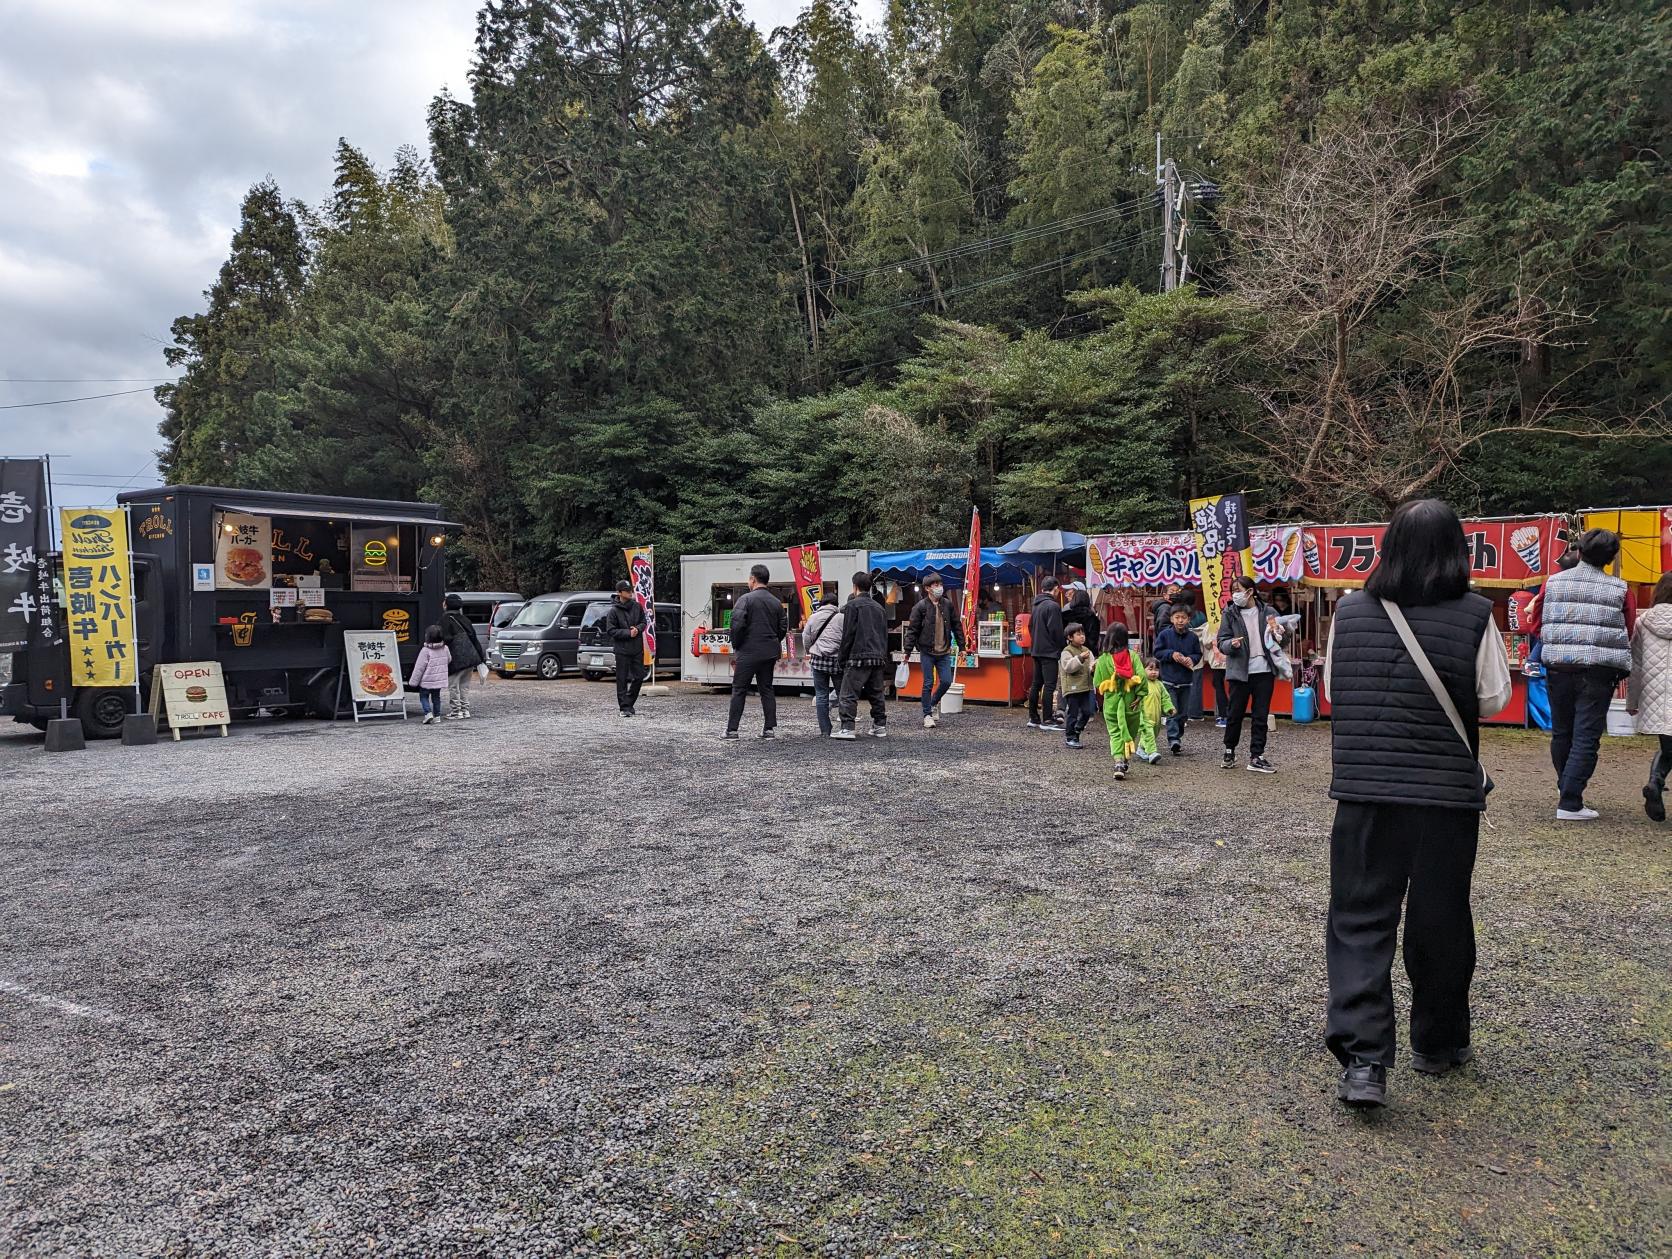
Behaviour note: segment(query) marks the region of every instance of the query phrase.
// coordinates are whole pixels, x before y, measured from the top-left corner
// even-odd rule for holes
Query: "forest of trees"
[[[1537,0],[1145,0],[892,0],[881,29],[862,29],[848,0],[814,0],[793,27],[763,34],[718,0],[490,0],[480,12],[470,100],[435,99],[427,151],[402,149],[384,170],[344,139],[331,197],[319,207],[290,202],[270,180],[255,184],[205,310],[174,322],[161,465],[170,481],[439,500],[466,528],[452,549],[456,580],[496,588],[582,587],[619,574],[620,546],[654,542],[666,564],[683,551],[767,549],[816,538],[833,545],[957,545],[976,503],[993,538],[1036,527],[1114,530],[1182,527],[1190,494],[1245,490],[1258,519],[1374,519],[1410,493],[1440,493],[1471,513],[1664,500],[1672,486],[1672,195],[1672,10],[1654,0],[1542,3]],[[1162,294],[1156,135],[1181,176],[1185,284]]]

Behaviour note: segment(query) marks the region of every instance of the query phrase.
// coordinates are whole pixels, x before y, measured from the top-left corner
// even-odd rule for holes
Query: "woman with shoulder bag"
[[[1478,761],[1479,720],[1502,709],[1512,694],[1506,651],[1489,599],[1469,592],[1469,562],[1461,522],[1448,504],[1431,499],[1404,503],[1394,512],[1382,543],[1380,561],[1363,590],[1341,599],[1332,621],[1323,681],[1332,719],[1332,796],[1338,803],[1331,835],[1331,885],[1326,947],[1329,987],[1327,1043],[1342,1065],[1339,1099],[1355,1109],[1385,1105],[1387,1071],[1395,1061],[1395,1022],[1391,972],[1403,904],[1405,965],[1412,989],[1410,1036],[1414,1068],[1439,1075],[1472,1059],[1468,994],[1476,958],[1469,893],[1481,819],[1492,784]]]
[[[449,655],[448,678],[448,720],[469,719],[467,688],[470,674],[486,662],[486,657],[474,626],[464,614],[462,599],[456,594],[447,594],[441,627]]]

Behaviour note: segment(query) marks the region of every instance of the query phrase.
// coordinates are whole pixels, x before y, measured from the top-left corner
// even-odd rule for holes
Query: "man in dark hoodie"
[[[1060,659],[1066,643],[1062,610],[1055,593],[1058,584],[1055,578],[1047,576],[1040,583],[1040,592],[1033,602],[1030,612],[1031,654],[1033,658],[1033,678],[1028,691],[1028,729],[1058,729],[1054,698],[1057,687]],[[1039,704],[1043,695],[1043,715]]]
[[[839,706],[840,728],[833,733],[833,739],[854,740],[859,696],[864,695],[869,701],[872,720],[871,735],[879,738],[886,737],[887,711],[885,700],[887,682],[888,648],[887,613],[871,596],[871,576],[865,573],[854,573],[853,592],[841,611],[843,625],[839,659],[842,669],[842,686]]]
[[[781,655],[787,620],[782,602],[768,587],[770,573],[765,564],[755,564],[750,570],[749,589],[734,605],[730,627],[730,636],[735,656],[730,711],[724,738],[736,740],[749,689],[754,686],[759,692],[763,716],[762,739],[775,738],[776,701],[773,683],[775,666]]]

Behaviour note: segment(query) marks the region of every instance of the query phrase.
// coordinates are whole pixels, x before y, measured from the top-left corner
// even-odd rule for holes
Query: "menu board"
[[[345,665],[353,699],[362,703],[404,699],[404,687],[396,633],[389,630],[345,631]]]
[[[221,666],[216,660],[159,665],[154,668],[151,695],[151,714],[159,719],[165,717],[176,741],[180,738],[180,729],[220,726],[224,738],[230,715]]]
[[[266,589],[272,586],[272,527],[270,518],[228,511],[220,513],[215,540],[215,586],[216,590]]]

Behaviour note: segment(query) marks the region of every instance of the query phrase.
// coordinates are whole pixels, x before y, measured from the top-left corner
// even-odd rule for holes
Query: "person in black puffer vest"
[[[1510,699],[1511,685],[1503,639],[1494,622],[1492,601],[1468,591],[1469,565],[1461,522],[1448,504],[1433,499],[1405,503],[1394,512],[1383,541],[1380,561],[1363,590],[1341,599],[1332,622],[1323,680],[1332,720],[1332,796],[1338,803],[1331,835],[1331,885],[1326,947],[1329,987],[1327,1043],[1343,1067],[1338,1096],[1351,1107],[1384,1105],[1387,1073],[1395,1058],[1395,1019],[1391,975],[1403,902],[1405,917],[1404,957],[1412,988],[1411,1041],[1415,1069],[1437,1075],[1471,1059],[1468,994],[1476,957],[1469,892],[1486,789],[1477,757],[1479,719],[1499,711]],[[1381,600],[1397,604],[1457,710],[1469,739],[1466,746],[1405,646]]]

